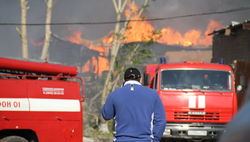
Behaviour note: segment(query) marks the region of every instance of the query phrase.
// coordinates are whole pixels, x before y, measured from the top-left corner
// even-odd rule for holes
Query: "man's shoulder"
[[[113,94],[120,94],[122,92],[126,92],[126,87],[124,86],[117,88],[112,92],[111,91],[110,95]]]
[[[115,94],[118,93],[123,90],[123,87],[118,87],[120,88],[116,88],[111,94]]]
[[[157,93],[157,91],[155,90],[142,85],[139,85],[135,84],[135,87],[136,85],[139,89],[139,91],[142,91],[148,94],[156,95]],[[130,88],[128,85],[126,85],[121,87],[120,87],[114,90],[111,94],[119,94],[125,92],[126,92],[131,89]]]
[[[156,91],[154,89],[141,85],[139,85],[140,87],[146,90],[151,91]]]
[[[151,88],[149,88],[145,86],[140,85],[142,86],[140,86],[141,90],[142,90],[148,93],[149,94],[157,94],[157,91]]]

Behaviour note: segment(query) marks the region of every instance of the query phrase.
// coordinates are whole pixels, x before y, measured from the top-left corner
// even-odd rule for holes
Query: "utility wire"
[[[28,23],[24,25],[31,26],[36,26],[53,25],[97,25],[112,24],[119,23],[130,22],[147,21],[156,21],[171,20],[184,18],[200,16],[213,15],[224,14],[236,12],[250,10],[250,6],[245,6],[247,7],[243,7],[232,9],[222,11],[210,12],[206,12],[194,14],[190,14],[178,16],[169,17],[157,18],[145,18],[132,20],[128,20],[112,21],[94,22],[64,22],[52,23]],[[0,26],[18,26],[23,25],[25,24],[17,23],[6,23],[0,22]]]

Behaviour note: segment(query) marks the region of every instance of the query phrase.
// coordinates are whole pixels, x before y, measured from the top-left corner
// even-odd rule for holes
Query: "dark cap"
[[[131,68],[126,69],[125,73],[124,74],[124,79],[127,80],[137,80],[141,78],[141,75],[139,70],[135,68],[129,67]]]

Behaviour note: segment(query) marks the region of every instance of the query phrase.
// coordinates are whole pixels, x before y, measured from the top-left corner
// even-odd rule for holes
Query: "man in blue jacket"
[[[104,105],[102,109],[102,115],[105,120],[109,120],[113,118],[115,119],[115,130],[116,132],[114,140],[116,142],[159,142],[162,136],[165,129],[166,123],[166,115],[161,101],[156,91],[152,89],[145,87],[140,84],[141,75],[138,69],[134,68],[129,68],[125,71],[124,78],[125,82],[123,87],[117,89],[108,96]]]

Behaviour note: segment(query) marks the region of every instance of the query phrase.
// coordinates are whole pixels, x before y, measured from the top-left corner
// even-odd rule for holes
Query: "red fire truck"
[[[164,138],[173,139],[179,139],[206,140],[217,139],[220,134],[224,131],[225,124],[228,123],[237,111],[237,97],[233,71],[229,65],[217,64],[197,62],[183,62],[185,63],[165,64],[155,64],[146,66],[145,78],[149,80],[144,82],[151,88],[156,89],[163,103],[166,112],[167,124],[164,134]]]
[[[35,62],[18,60],[0,57],[0,141],[3,142],[82,142],[83,136],[83,115],[82,111],[83,91],[83,82],[81,78],[77,76],[77,67],[54,64]]]

